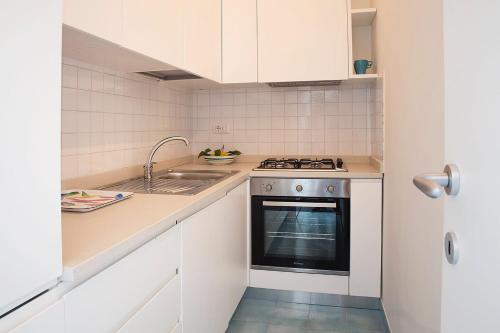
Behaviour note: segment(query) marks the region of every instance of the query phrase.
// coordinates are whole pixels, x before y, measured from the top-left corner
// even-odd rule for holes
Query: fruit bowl
[[[224,165],[232,163],[238,155],[241,155],[241,152],[237,150],[227,151],[224,150],[224,146],[221,147],[223,148],[213,151],[209,148],[204,150],[199,153],[198,158],[203,157],[207,163],[214,165]]]
[[[203,157],[207,163],[214,165],[226,165],[234,162],[236,156],[232,155],[228,156],[203,156]]]

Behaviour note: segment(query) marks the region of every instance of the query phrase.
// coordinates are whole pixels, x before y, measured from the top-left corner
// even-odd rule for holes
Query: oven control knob
[[[296,188],[297,192],[302,192],[303,188],[303,186],[301,185],[297,185]]]
[[[272,189],[272,185],[271,184],[267,184],[265,187],[266,192],[270,192]]]
[[[327,186],[327,190],[329,193],[333,193],[335,191],[335,187],[333,185],[329,185]]]

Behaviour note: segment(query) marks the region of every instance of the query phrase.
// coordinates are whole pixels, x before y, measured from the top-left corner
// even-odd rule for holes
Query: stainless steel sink
[[[142,177],[131,179],[117,183],[102,187],[101,190],[123,191],[139,193],[161,194],[182,195],[194,195],[222,181],[238,172],[239,171],[219,170],[168,170],[165,172],[161,172],[153,176],[152,180],[147,180]]]

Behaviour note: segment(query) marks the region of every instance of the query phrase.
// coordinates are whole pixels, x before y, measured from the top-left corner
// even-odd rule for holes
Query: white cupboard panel
[[[226,331],[229,321],[243,294],[247,283],[246,268],[246,235],[247,181],[224,197],[181,223],[182,231],[182,254],[183,326],[183,333],[218,333]]]
[[[349,295],[355,296],[376,297],[380,297],[381,279],[381,258],[382,212],[382,180],[351,180],[351,243]]]
[[[250,287],[284,290],[335,294],[344,295],[348,295],[349,289],[349,276],[330,275],[312,274],[287,272],[258,270],[250,269]]]
[[[257,11],[256,13],[257,0],[222,0],[222,62],[223,66],[222,70],[223,80],[224,83],[242,83],[257,82]]]
[[[61,173],[60,163],[61,153],[61,1],[17,0],[1,2],[0,17],[2,73],[0,108],[0,138],[1,146],[0,183],[5,190],[0,193],[1,210],[0,253],[0,315],[57,284],[57,278],[62,275],[62,261],[60,193]],[[31,201],[28,210],[25,201],[20,199],[28,188],[31,195],[38,199]],[[27,77],[31,83],[35,89],[28,90]]]
[[[63,0],[63,23],[72,27],[83,31],[114,43],[120,44],[122,40],[122,0]]]
[[[49,307],[45,310],[9,332],[12,333],[38,333],[42,332],[59,333],[65,333],[64,308],[64,304],[62,299]]]
[[[227,194],[228,206],[226,218],[225,234],[227,239],[226,252],[227,257],[226,272],[226,300],[227,308],[226,317],[231,318],[248,285],[247,244],[247,214],[248,190],[249,182],[247,181],[231,191]]]
[[[348,19],[347,0],[257,0],[258,34],[258,76],[259,82],[272,82],[347,79],[349,67]]]
[[[72,333],[105,332],[115,332],[136,312],[169,280],[176,275],[176,270],[179,266],[180,258],[180,229],[176,226],[143,246],[73,290],[63,297],[66,305],[66,324],[68,331]]]
[[[123,0],[123,46],[132,50],[168,64],[179,67],[183,67],[183,6],[181,0]]]
[[[222,72],[221,47],[221,0],[183,0],[184,10],[184,68],[189,71],[206,78],[219,82],[221,81]]]
[[[124,325],[118,332],[121,333],[164,333],[171,332],[179,322],[181,302],[180,278],[178,275],[169,282]]]

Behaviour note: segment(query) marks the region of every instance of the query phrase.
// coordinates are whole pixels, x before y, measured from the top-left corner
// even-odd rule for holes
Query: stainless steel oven
[[[350,181],[346,179],[305,179],[283,178],[251,178],[251,269],[261,269],[311,273],[349,275],[350,228]]]

